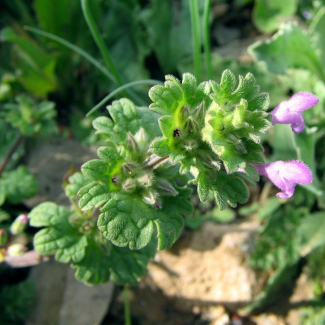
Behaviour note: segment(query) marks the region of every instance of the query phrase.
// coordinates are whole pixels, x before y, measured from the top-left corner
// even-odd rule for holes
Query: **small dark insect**
[[[115,176],[111,178],[112,182],[115,184],[117,184],[117,177]]]
[[[175,138],[176,137],[180,137],[180,130],[179,129],[175,129],[173,132],[173,137]]]

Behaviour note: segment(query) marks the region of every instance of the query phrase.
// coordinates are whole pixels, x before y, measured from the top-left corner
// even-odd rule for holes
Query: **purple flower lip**
[[[282,101],[271,113],[273,117],[272,122],[273,124],[277,123],[284,124],[291,124],[291,127],[294,132],[299,133],[303,131],[305,127],[305,123],[302,115],[303,111],[311,108],[315,106],[320,100],[314,95],[310,93],[306,92],[300,92],[295,94],[287,101]]]
[[[275,195],[281,198],[290,198],[293,194],[295,190],[295,186],[298,184],[306,185],[312,183],[313,179],[312,173],[308,166],[301,162],[293,160],[294,161],[278,161],[268,164],[264,164],[260,165],[252,164],[257,170],[259,174],[265,176],[271,180],[281,191]]]

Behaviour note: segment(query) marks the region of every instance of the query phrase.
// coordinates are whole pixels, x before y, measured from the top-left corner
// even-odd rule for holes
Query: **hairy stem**
[[[205,61],[208,79],[212,80],[212,75],[211,54],[210,33],[210,27],[209,20],[211,5],[211,0],[206,0],[205,2],[203,19],[204,23],[203,30],[204,28],[204,35],[203,33],[204,41],[204,47]]]
[[[192,27],[193,52],[194,54],[194,72],[196,79],[197,77],[197,79],[199,83],[201,78],[200,53],[200,32],[199,15],[198,4],[197,0],[189,0],[190,4],[191,19]]]
[[[4,158],[0,166],[0,176],[1,176],[5,169],[8,164],[9,163],[12,156],[18,148],[23,138],[23,137],[20,133],[16,138],[14,142]]]
[[[125,325],[131,325],[131,317],[130,306],[130,302],[129,287],[127,283],[125,286],[124,284],[124,309],[125,321]]]
[[[106,46],[101,36],[93,17],[91,13],[88,0],[81,0],[81,4],[84,16],[93,37],[100,51],[109,70],[111,71],[115,78],[118,85],[123,85],[122,79],[121,78],[113,62]]]

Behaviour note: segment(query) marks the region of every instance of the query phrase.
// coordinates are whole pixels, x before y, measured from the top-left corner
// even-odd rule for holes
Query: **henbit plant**
[[[117,283],[134,284],[146,271],[146,266],[157,250],[170,248],[179,236],[184,223],[184,217],[191,215],[193,208],[190,198],[192,183],[196,184],[200,201],[206,201],[211,192],[221,210],[228,204],[233,207],[248,200],[249,194],[246,181],[254,184],[259,178],[258,172],[269,177],[289,197],[293,194],[295,185],[310,183],[312,178],[309,168],[300,162],[274,162],[270,168],[264,164],[264,151],[259,139],[260,133],[266,133],[271,127],[272,114],[267,113],[268,95],[260,92],[252,73],[240,78],[238,82],[230,71],[226,70],[222,75],[220,85],[213,81],[197,84],[196,79],[189,73],[184,74],[181,82],[168,74],[164,86],[154,86],[148,93],[153,102],[150,106],[151,110],[145,107],[136,107],[129,99],[122,99],[114,102],[107,108],[111,118],[102,116],[92,121],[95,130],[106,138],[105,145],[98,149],[98,159],[88,161],[81,168],[82,172],[71,175],[65,190],[71,201],[71,209],[60,207],[50,202],[43,203],[33,209],[29,215],[31,226],[45,227],[34,236],[35,251],[42,255],[54,255],[58,261],[71,264],[76,269],[76,278],[88,284],[106,282],[111,276]],[[292,179],[286,175],[302,173],[302,178]],[[163,114],[158,120],[158,113]]]

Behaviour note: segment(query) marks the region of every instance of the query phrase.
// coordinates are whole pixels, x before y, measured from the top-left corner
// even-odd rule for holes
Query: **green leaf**
[[[134,136],[139,131],[142,126],[146,133],[151,139],[160,135],[159,127],[157,122],[158,114],[151,112],[147,107],[135,107],[131,101],[123,97],[121,100],[115,101],[109,106],[107,108],[113,120],[106,117],[99,117],[93,121],[93,125],[97,132],[108,136],[113,141],[119,143],[126,141],[128,131]]]
[[[90,285],[94,285],[107,282],[110,277],[110,273],[111,257],[112,253],[108,254],[105,250],[103,246],[92,238],[88,237],[87,241],[88,244],[85,250],[85,254],[82,260],[76,263],[73,263],[71,267],[76,268],[75,278],[78,280]]]
[[[103,161],[98,159],[94,159],[89,161],[82,165],[82,170],[83,174],[89,178],[94,181],[102,181],[106,180],[107,176],[108,167],[109,167],[107,163]]]
[[[283,22],[295,14],[297,6],[297,0],[289,0],[285,1],[279,0],[256,0],[253,13],[253,19],[256,25],[260,30],[264,32],[269,33],[276,31],[282,22]]]
[[[37,97],[45,98],[49,92],[51,92],[57,88],[57,82],[55,74],[56,59],[54,57],[47,54],[32,40],[28,36],[22,35],[24,36],[17,35],[14,30],[10,28],[7,28],[1,31],[1,39],[6,42],[10,42],[15,44],[14,50],[15,56],[15,67],[19,69],[21,73],[18,77],[18,79],[25,88]]]
[[[67,197],[72,198],[77,198],[78,196],[78,191],[83,187],[87,185],[90,181],[88,178],[81,173],[80,172],[76,172],[68,178],[68,183],[65,187],[65,192]]]
[[[291,289],[294,284],[293,283],[299,271],[298,263],[294,263],[296,264],[290,265],[290,264],[276,270],[271,276],[262,292],[258,295],[257,299],[251,304],[245,308],[245,312],[251,313],[260,311],[269,306],[273,305],[278,300],[280,295],[283,295],[283,291],[284,292]]]
[[[56,203],[46,202],[41,204],[32,210],[29,215],[31,225],[36,227],[45,226],[47,227],[38,232],[34,237],[34,247],[37,252],[42,255],[55,255],[56,260],[67,264],[70,260],[77,262],[82,260],[85,254],[85,248],[87,245],[87,239],[85,235],[80,234],[77,228],[75,228],[70,224],[69,219],[72,213],[68,210],[62,207],[57,206]]]
[[[69,18],[70,18],[68,14],[70,9],[70,0],[59,0],[54,3],[50,0],[35,0],[34,4],[34,8],[39,22],[42,29],[53,34],[60,36],[65,36],[64,32],[66,27],[69,23]]]
[[[229,208],[223,209],[225,210],[220,211],[220,209],[216,207],[217,208],[214,208],[206,214],[205,218],[208,220],[210,220],[217,223],[229,223],[235,219],[236,215],[234,210]]]
[[[151,259],[155,256],[157,244],[157,240],[153,237],[147,246],[139,250],[134,251],[127,248],[118,247],[112,246],[110,253],[110,258],[111,274],[113,279],[115,283],[120,284],[125,284],[136,285],[142,276],[147,273],[147,265]]]
[[[104,236],[111,241],[115,245],[122,247],[127,246],[131,249],[140,249],[148,244],[154,232],[154,223],[157,227],[158,233],[158,249],[164,249],[170,247],[177,239],[183,226],[183,215],[188,215],[192,213],[192,205],[188,199],[190,191],[176,187],[179,195],[175,197],[166,196],[162,200],[161,207],[153,207],[144,203],[139,197],[122,194],[113,194],[111,199],[102,209],[102,213],[99,217],[98,222],[98,228],[102,231]]]
[[[258,216],[260,220],[262,220],[270,216],[276,212],[282,204],[281,200],[279,198],[275,197],[270,197],[265,204],[261,206],[258,212]]]
[[[55,104],[52,102],[45,101],[37,103],[33,98],[22,95],[16,97],[17,104],[6,104],[4,107],[4,119],[14,127],[19,129],[22,134],[26,136],[32,136],[37,134],[46,135],[53,133],[57,131],[55,120],[56,114],[55,108]]]
[[[189,191],[183,189],[177,188],[179,195],[175,197],[168,197],[164,199],[163,204],[163,208],[157,211],[157,215],[155,221],[157,227],[158,235],[158,249],[161,250],[171,247],[178,238],[183,227],[184,221],[183,217],[187,216],[188,218],[193,212],[193,208],[191,204],[188,200]]]
[[[153,153],[161,157],[165,157],[169,155],[171,152],[171,150],[169,146],[168,141],[167,139],[159,139],[157,140],[152,142],[152,143],[150,146],[151,149]]]
[[[36,194],[38,190],[38,183],[34,176],[23,166],[19,166],[16,170],[4,172],[0,181],[0,186],[2,194],[0,196],[0,202],[6,198],[10,202],[15,204],[20,202],[24,199],[28,199]]]
[[[310,26],[310,34],[317,44],[318,45],[317,47],[320,51],[321,62],[325,63],[325,7],[320,7],[320,8],[316,15],[314,16]]]
[[[264,61],[271,72],[284,74],[290,68],[299,68],[311,70],[319,77],[323,80],[325,80],[322,64],[315,48],[312,43],[309,35],[295,23],[289,23],[283,25],[277,33],[270,40],[258,42],[249,47],[250,54],[258,61]]]
[[[98,228],[102,231],[104,236],[111,241],[113,244],[121,247],[128,246],[132,249],[140,249],[148,244],[154,232],[154,227],[152,219],[154,218],[154,214],[151,208],[140,200],[139,198],[125,195],[114,195],[102,209],[103,213],[99,216],[98,223]]]
[[[83,187],[79,190],[78,195],[82,197],[81,198],[79,202],[80,208],[85,211],[85,210],[89,210],[102,205],[108,201],[111,197],[111,194],[109,193],[109,189],[107,185],[100,184],[96,182],[91,182]]]
[[[1,224],[1,223],[5,222],[11,219],[10,215],[4,210],[0,209],[0,226]],[[1,202],[0,200],[0,204],[1,206]]]
[[[148,34],[148,42],[158,59],[160,65],[166,73],[176,70],[177,66],[181,59],[193,56],[192,55],[192,42],[190,30],[191,30],[191,21],[189,7],[189,3],[185,1],[180,8],[174,1],[166,1],[152,0],[141,13],[140,16],[141,21],[144,25]]]
[[[108,135],[109,136],[113,136],[112,129],[114,125],[113,121],[110,118],[102,116],[97,118],[92,122],[93,126],[97,131],[97,133],[102,134]]]
[[[310,215],[303,220],[299,229],[299,233],[302,239],[301,254],[304,256],[310,253],[314,249],[325,244],[325,212],[318,212]]]
[[[249,192],[247,187],[241,178],[242,177],[241,173],[227,174],[223,172],[216,172],[212,174],[212,173],[204,175],[203,173],[197,178],[198,188],[201,192],[203,188],[204,190],[203,194],[204,194],[203,198],[207,198],[207,191],[213,192],[215,198],[220,210],[224,210],[226,207],[227,201],[231,207],[236,207],[237,203],[243,203],[247,202],[249,196]],[[200,198],[203,193],[199,194]]]
[[[61,207],[56,204],[52,202],[44,202],[36,207],[29,213],[30,225],[34,227],[43,227],[54,226],[59,225],[62,221],[60,220],[68,220],[71,214],[71,212],[65,208]]]

